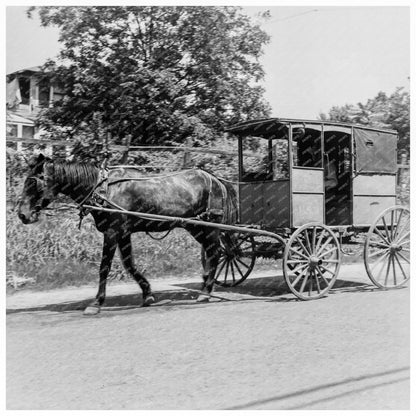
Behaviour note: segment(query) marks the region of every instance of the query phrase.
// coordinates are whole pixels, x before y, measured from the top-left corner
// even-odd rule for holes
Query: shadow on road
[[[354,393],[361,393],[379,387],[404,381],[410,380],[408,373],[411,367],[402,367],[396,369],[354,377],[348,378],[330,383],[320,385],[286,394],[274,396],[266,399],[249,402],[225,409],[226,410],[249,410],[258,409],[265,405],[274,404],[276,409],[283,410],[293,410],[298,409],[307,410],[309,406],[324,402],[333,400],[337,398],[350,395]],[[326,391],[326,397],[308,401],[308,394]],[[280,408],[279,403],[286,401],[289,399],[298,399],[299,404]],[[346,390],[339,394],[334,394],[334,388],[338,386],[344,386],[349,385]],[[359,388],[355,388],[356,384],[364,381],[369,381],[369,383]]]
[[[226,287],[216,286],[212,300],[215,301],[240,301],[257,300],[283,302],[294,301],[299,301],[288,289],[284,281],[282,276],[269,276],[249,279],[235,287]],[[155,295],[157,302],[153,307],[162,306],[166,304],[173,306],[176,304],[192,304],[196,299],[200,293],[201,287],[201,283],[191,282],[190,283],[176,284],[171,286],[172,290],[155,291]],[[70,301],[66,302],[58,301],[55,303],[30,307],[18,308],[13,309],[11,308],[6,309],[7,314],[22,312],[39,311],[45,311],[64,312],[85,309],[95,298],[85,298],[75,301]],[[129,309],[139,307],[142,303],[142,297],[138,289],[138,293],[112,296],[108,296],[105,304],[106,308],[119,309]],[[373,291],[378,289],[363,283],[346,280],[337,280],[331,292],[340,292]]]

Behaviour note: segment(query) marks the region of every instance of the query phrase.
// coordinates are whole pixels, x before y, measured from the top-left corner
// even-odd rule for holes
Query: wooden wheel
[[[255,255],[255,241],[252,235],[245,233],[231,233],[221,232],[220,237],[220,256],[215,277],[216,284],[226,287],[236,286],[245,280],[253,270],[256,258]],[[205,253],[203,249],[202,254],[202,262],[205,266]]]
[[[377,287],[384,288],[388,288],[399,287],[405,284],[410,278],[410,212],[408,208],[398,206],[394,206],[383,211],[377,218],[369,230],[366,239],[364,249],[364,261],[368,276]]]
[[[321,224],[311,223],[298,228],[291,236],[285,248],[283,259],[283,271],[285,280],[291,292],[299,298],[305,300],[309,300],[321,298],[332,288],[338,275],[341,259],[339,242],[335,234],[327,227]]]

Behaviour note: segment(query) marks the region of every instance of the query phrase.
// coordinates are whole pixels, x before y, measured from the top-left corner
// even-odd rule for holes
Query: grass
[[[7,282],[14,288],[33,285],[38,289],[48,289],[57,287],[79,285],[98,282],[98,270],[101,259],[102,243],[102,235],[95,228],[92,218],[88,217],[84,219],[80,231],[78,227],[78,217],[76,212],[61,212],[53,216],[44,216],[40,222],[32,225],[23,225],[12,210],[8,210],[6,221],[6,250]],[[142,233],[134,234],[132,239],[134,255],[138,267],[149,279],[171,275],[190,274],[190,270],[199,275],[201,271],[200,260],[200,246],[185,230],[175,229],[163,241],[156,241]],[[130,279],[123,268],[117,252],[108,279],[121,281]]]

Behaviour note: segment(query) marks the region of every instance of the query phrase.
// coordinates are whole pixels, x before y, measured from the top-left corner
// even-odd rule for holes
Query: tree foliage
[[[49,61],[45,66],[49,77],[64,92],[64,97],[43,113],[39,125],[52,132],[57,126],[65,128],[70,135],[94,131],[103,126],[111,131],[113,137],[121,139],[128,134],[132,135],[133,143],[182,143],[189,137],[196,143],[207,143],[227,125],[248,119],[267,116],[270,109],[263,97],[263,89],[257,84],[264,74],[258,59],[262,53],[262,48],[269,40],[268,35],[256,25],[236,7],[131,7],[105,7],[101,6],[75,7],[43,7],[29,8],[29,16],[38,11],[43,26],[56,26],[60,28],[60,41],[63,46],[57,61]]]
[[[379,92],[376,97],[368,100],[366,104],[360,103],[354,105],[348,104],[340,107],[336,106],[332,107],[328,114],[320,114],[321,120],[328,120],[340,122],[347,122],[356,123],[369,126],[397,130],[399,138],[398,145],[399,154],[403,150],[409,152],[410,148],[410,94],[402,89],[397,87],[396,91],[389,96],[383,92]]]

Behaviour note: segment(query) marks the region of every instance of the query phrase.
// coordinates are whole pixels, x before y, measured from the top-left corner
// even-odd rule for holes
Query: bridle
[[[34,207],[34,210],[38,212],[46,206],[45,203],[48,198],[45,198],[45,194],[44,192],[46,187],[45,180],[45,176],[43,170],[40,177],[36,176],[31,176],[27,177],[26,181],[29,180],[35,181],[36,187],[36,192],[41,195],[41,196]],[[22,202],[22,197],[20,197],[18,201],[17,206],[19,206]]]

